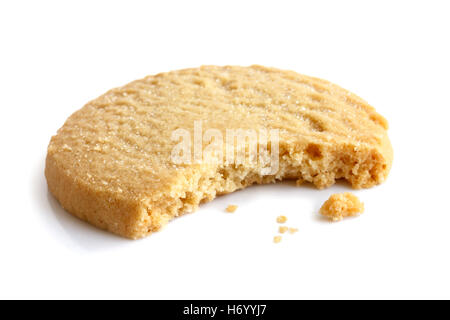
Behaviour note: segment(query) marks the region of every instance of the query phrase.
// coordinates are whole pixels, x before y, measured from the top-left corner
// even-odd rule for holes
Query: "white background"
[[[1,121],[0,298],[148,298],[223,299],[370,298],[450,298],[450,263],[449,154],[448,147],[449,127],[450,22],[448,1],[297,1],[249,2],[229,1],[154,1],[2,1],[0,5],[0,91]],[[254,187],[219,198],[201,207],[199,211],[175,220],[162,231],[140,241],[130,241],[93,228],[65,213],[48,193],[43,172],[47,143],[70,114],[107,90],[150,74],[203,64],[267,65],[328,79],[360,95],[390,121],[389,134],[395,150],[394,164],[387,182],[375,188],[355,192],[366,204],[366,213],[360,217],[333,224],[321,219],[316,212],[331,193],[350,190],[345,183],[319,192],[308,185],[297,188],[290,183]],[[284,236],[281,244],[271,243],[277,232],[276,215],[288,216],[288,225],[300,228],[297,234]],[[231,203],[240,205],[236,214],[226,214],[223,209]]]

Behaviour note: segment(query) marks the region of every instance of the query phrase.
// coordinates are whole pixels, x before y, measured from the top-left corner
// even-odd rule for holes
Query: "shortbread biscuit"
[[[361,98],[329,82],[293,72],[258,66],[245,67],[229,66],[223,67],[205,66],[199,68],[180,70],[146,77],[110,91],[90,102],[71,116],[50,142],[46,162],[46,175],[50,191],[67,211],[96,226],[129,238],[140,238],[158,230],[173,218],[196,209],[200,203],[253,184],[269,183],[284,179],[312,182],[318,188],[328,187],[338,179],[345,179],[355,188],[367,188],[383,182],[390,171],[393,154],[387,134],[387,121]],[[225,129],[279,129],[279,165],[275,173],[265,174],[258,165],[245,163],[240,164],[213,162],[174,163],[171,154],[179,141],[173,141],[173,132],[179,128],[193,133],[195,121],[201,121],[203,130],[214,128],[225,134]]]
[[[355,216],[364,212],[364,204],[359,200],[357,196],[348,192],[337,194],[331,195],[329,199],[324,203],[320,209],[320,213],[325,216],[334,221],[339,221],[346,217]]]

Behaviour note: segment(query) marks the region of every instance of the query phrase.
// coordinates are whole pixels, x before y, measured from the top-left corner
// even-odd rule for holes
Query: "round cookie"
[[[387,132],[387,121],[361,98],[329,82],[293,72],[258,66],[245,67],[231,66],[204,66],[199,68],[180,70],[146,77],[110,91],[90,102],[70,117],[50,142],[46,163],[46,173],[49,189],[67,211],[96,226],[129,238],[139,238],[159,229],[174,217],[195,210],[201,202],[211,200],[217,195],[231,192],[255,183],[269,183],[284,179],[310,182],[319,188],[330,186],[338,179],[345,179],[355,188],[370,187],[383,182],[390,170],[393,155]],[[203,151],[210,143],[203,134],[209,131],[226,138],[228,130],[277,131],[278,164],[275,171],[265,173],[261,164],[246,160],[242,163],[218,162],[218,153],[203,152],[198,159],[196,149],[182,162],[174,161],[174,152],[184,135],[193,139],[184,151],[192,151],[198,141]],[[250,140],[237,140],[236,152],[250,149]],[[221,147],[224,155],[229,144],[225,142]],[[256,143],[260,149],[263,140],[259,136]],[[275,144],[271,144],[270,151],[275,151]],[[201,132],[200,138],[196,134],[200,126]]]

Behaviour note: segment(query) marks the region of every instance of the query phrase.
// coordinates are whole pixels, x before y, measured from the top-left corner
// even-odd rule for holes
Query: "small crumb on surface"
[[[295,228],[291,227],[290,229],[289,227],[289,232],[290,234],[294,234],[294,233],[298,232],[298,228]]]
[[[284,226],[280,226],[279,229],[279,233],[280,233],[284,234],[287,230],[288,232],[288,227]]]
[[[280,243],[282,239],[282,237],[280,236],[275,236],[273,240],[274,243]]]
[[[234,213],[238,207],[237,205],[230,205],[226,208],[226,212],[230,213]]]
[[[278,216],[276,220],[278,224],[279,223],[285,223],[287,221],[287,217],[285,216]]]
[[[346,217],[355,216],[359,214],[364,212],[364,205],[354,194],[347,192],[346,193],[336,194],[331,195],[329,199],[324,203],[320,209],[320,214],[327,217],[333,221],[339,221]]]

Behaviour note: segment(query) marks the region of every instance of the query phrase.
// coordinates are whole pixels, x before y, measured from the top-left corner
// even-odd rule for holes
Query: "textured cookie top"
[[[71,116],[50,142],[48,155],[65,173],[81,184],[89,185],[98,190],[121,196],[138,198],[158,192],[171,192],[175,181],[183,175],[189,166],[173,164],[170,160],[171,151],[177,142],[171,139],[172,132],[179,128],[192,130],[195,120],[202,120],[203,128],[216,128],[220,130],[239,128],[255,128],[279,129],[281,142],[294,145],[312,141],[323,146],[345,145],[355,149],[375,149],[386,158],[387,166],[391,164],[392,152],[386,133],[387,121],[361,98],[327,81],[302,75],[293,72],[258,66],[244,67],[229,66],[223,67],[205,66],[198,68],[175,71],[146,77],[110,91],[90,102]]]

